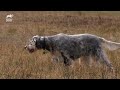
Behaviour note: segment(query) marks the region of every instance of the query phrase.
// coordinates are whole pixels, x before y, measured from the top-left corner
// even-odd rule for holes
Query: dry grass
[[[49,52],[43,55],[43,51],[41,50],[36,52],[30,55],[27,51],[23,50],[23,48],[27,40],[34,35],[38,34],[39,35],[52,35],[60,33],[74,34],[83,33],[88,33],[97,35],[105,38],[109,40],[120,42],[120,12],[82,12],[77,12],[79,11],[73,12],[74,11],[68,12],[63,12],[65,11],[60,12],[56,11],[56,12],[40,11],[38,12],[22,11],[16,12],[18,11],[7,11],[5,12],[1,11],[0,14],[0,78],[3,79],[31,79],[29,78],[36,79],[46,79],[44,78],[51,79],[115,79],[113,78],[119,79],[120,77],[120,61],[119,50],[115,51],[110,51],[106,50],[109,58],[113,65],[116,71],[115,73],[111,73],[106,67],[98,67],[92,66],[94,67],[89,68],[83,65],[82,68],[76,60],[73,64],[74,64],[73,68],[71,67],[66,67],[61,63],[54,63],[50,61],[51,56]],[[10,13],[14,14],[13,21],[12,23],[6,23],[5,20],[5,16]]]

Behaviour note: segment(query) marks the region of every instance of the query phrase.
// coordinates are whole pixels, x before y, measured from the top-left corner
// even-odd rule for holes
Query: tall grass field
[[[32,54],[25,50],[24,51],[24,47],[26,43],[32,36],[37,35],[42,35],[40,36],[49,35],[53,35],[61,33],[70,34],[80,34],[87,33],[97,35],[111,41],[118,42],[120,42],[120,12],[118,11],[0,11],[0,79],[120,79],[120,52],[119,50],[113,51],[109,51],[108,49],[104,48],[115,70],[114,74],[105,66],[101,63],[99,67],[95,62],[92,66],[93,67],[88,67],[84,64],[80,64],[78,60],[74,61],[72,67],[65,67],[63,63],[56,63],[51,61],[52,56],[51,56],[50,52],[46,51],[48,53],[44,54],[43,55],[43,50],[39,50],[33,53]],[[10,15],[8,14],[13,14],[13,21],[11,22],[6,22],[6,15]]]

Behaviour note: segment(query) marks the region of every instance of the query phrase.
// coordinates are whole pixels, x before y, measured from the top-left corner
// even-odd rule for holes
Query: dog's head
[[[29,40],[27,44],[26,44],[24,48],[26,49],[31,53],[37,50],[38,49],[42,49],[44,46],[44,37],[36,35],[37,36],[34,36],[30,39]]]

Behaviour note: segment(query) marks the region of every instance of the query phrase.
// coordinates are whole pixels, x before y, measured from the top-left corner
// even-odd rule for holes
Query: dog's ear
[[[44,41],[44,37],[40,37],[40,40],[43,41]]]
[[[35,36],[35,41],[36,47],[40,49],[40,48],[44,47],[44,37],[41,36],[41,37],[36,38]]]
[[[39,37],[38,35],[34,36],[33,37],[33,41],[36,42]]]

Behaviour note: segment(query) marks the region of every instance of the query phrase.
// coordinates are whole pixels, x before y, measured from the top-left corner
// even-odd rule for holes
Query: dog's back
[[[72,59],[76,59],[80,57],[80,56],[92,54],[95,54],[98,48],[100,48],[101,43],[100,42],[99,38],[96,37],[96,36],[89,34],[84,34],[72,35],[62,34],[59,34],[55,35],[51,37],[48,38],[51,39],[52,42],[56,50],[58,50],[58,51],[67,53]]]

